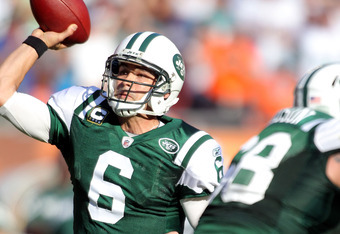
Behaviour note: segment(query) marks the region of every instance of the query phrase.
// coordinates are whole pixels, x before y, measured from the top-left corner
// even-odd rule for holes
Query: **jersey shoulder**
[[[177,128],[171,127],[172,134],[168,136],[173,136],[176,141],[179,141],[179,150],[173,162],[177,165],[185,169],[185,172],[179,182],[180,185],[185,184],[190,184],[190,187],[197,193],[202,193],[202,196],[214,190],[223,175],[224,168],[223,167],[223,160],[222,149],[218,142],[208,133],[193,126],[180,119],[166,117],[162,118],[169,121],[177,125]],[[202,187],[205,187],[207,193],[203,193]]]
[[[48,104],[53,111],[57,113],[58,117],[67,125],[69,130],[73,116],[76,111],[79,113],[84,110],[84,106],[86,107],[85,103],[89,102],[89,99],[95,95],[100,97],[100,91],[97,87],[91,86],[93,87],[72,86],[72,87],[62,90],[52,95],[49,100]]]
[[[336,151],[340,151],[340,120],[336,119],[329,119],[329,120],[319,125],[315,130],[314,139],[314,143],[317,147],[320,152]]]
[[[287,108],[283,109],[276,114],[270,122],[270,125],[275,124],[279,124],[295,126],[305,132],[307,132],[311,130],[318,125],[332,118],[331,116],[322,112],[318,111],[308,108],[292,107],[294,108]]]
[[[161,117],[161,121],[163,121],[165,123],[170,123],[177,126],[175,127],[177,128],[172,127],[175,131],[175,129],[179,129],[185,133],[187,135],[192,135],[192,134],[197,132],[200,131],[199,129],[189,124],[183,120],[178,118],[171,117],[169,116],[164,115],[162,116]]]
[[[188,160],[188,155],[194,154],[197,150],[197,149],[201,148],[204,143],[208,141],[213,141],[217,143],[210,134],[191,125],[180,119],[168,117],[169,116],[163,116],[160,120],[166,123],[164,127],[164,133],[171,138],[178,142],[181,147],[179,154],[183,156],[183,158],[185,154]],[[177,160],[176,164],[183,166],[183,162],[179,159],[182,157],[177,157],[178,162]],[[203,147],[206,148],[208,147]]]
[[[293,142],[292,147],[292,152],[300,152],[307,149],[315,149],[315,143],[313,139],[315,133],[315,129],[320,125],[332,119],[332,117],[322,112],[317,111],[309,108],[302,108],[294,107],[292,108],[286,108],[279,111],[273,118],[265,128],[256,135],[248,140],[245,144],[242,145],[240,150],[237,154],[233,159],[233,162],[238,162],[243,156],[247,152],[251,149],[257,144],[265,139],[267,142],[269,138],[270,139],[275,140],[274,144],[282,143],[277,136],[283,133],[284,134],[289,137],[289,141]]]

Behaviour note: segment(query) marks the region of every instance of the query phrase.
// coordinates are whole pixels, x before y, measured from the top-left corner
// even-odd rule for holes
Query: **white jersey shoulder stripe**
[[[307,132],[311,130],[312,128],[321,123],[327,121],[327,119],[317,119],[315,120],[314,120],[310,122],[308,122],[302,125],[301,128],[302,131]]]
[[[192,135],[185,143],[177,155],[174,161],[175,164],[179,166],[181,166],[182,163],[184,159],[188,152],[195,143],[201,138],[206,135],[208,135],[209,134],[203,131],[198,131],[198,132]]]
[[[332,119],[328,121],[319,125],[316,129],[314,137],[314,142],[317,147],[320,151],[321,152],[327,152],[333,150],[340,149],[340,120],[334,119]]]
[[[54,109],[65,124],[66,124],[68,131],[70,131],[70,128],[73,115],[76,108],[89,97],[99,88],[95,87],[88,87],[75,86],[71,87],[56,93],[52,95],[48,102],[49,105]]]

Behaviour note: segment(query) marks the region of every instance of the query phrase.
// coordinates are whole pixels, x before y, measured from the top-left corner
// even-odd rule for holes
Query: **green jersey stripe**
[[[99,95],[99,96],[95,94],[99,94],[99,92],[94,93],[87,101],[83,102],[83,104],[78,107],[75,112],[81,119],[85,119],[86,113],[92,108],[99,105],[99,104],[105,100],[105,99],[103,96]],[[86,102],[88,104],[85,106]]]
[[[100,97],[100,92],[94,92],[92,96],[91,94],[90,97],[86,100],[83,102],[82,103],[82,104],[77,107],[74,112],[75,112],[76,115],[78,115],[85,109],[88,104],[92,102],[99,97]]]
[[[206,135],[208,135],[206,132],[202,131],[198,131],[198,132],[192,135],[185,143],[182,147],[178,154],[177,155],[174,161],[175,164],[179,166],[182,166],[182,162],[184,161],[187,154],[193,145],[201,138]]]
[[[199,147],[205,142],[208,140],[212,139],[212,137],[208,135],[205,135],[195,142],[195,143],[190,149],[186,155],[182,162],[182,167],[186,168],[191,158],[191,157],[197,149]]]

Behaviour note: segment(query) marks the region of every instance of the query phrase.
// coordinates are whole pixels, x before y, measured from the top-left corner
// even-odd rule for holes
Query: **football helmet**
[[[321,111],[330,115],[336,118],[340,118],[340,63],[334,63],[330,64],[326,64],[316,68],[304,75],[298,83],[295,89],[294,100],[294,106],[301,107],[309,107],[313,109]]]
[[[177,103],[179,94],[183,85],[185,77],[185,66],[181,54],[176,46],[166,37],[157,33],[147,31],[132,34],[128,36],[119,44],[114,53],[107,59],[103,76],[101,91],[102,95],[107,99],[109,104],[117,115],[124,117],[134,116],[139,113],[158,116],[162,115],[169,111],[170,107]],[[117,77],[120,64],[127,63],[138,65],[150,71],[156,76],[156,82],[152,85],[147,85],[151,88],[140,100],[134,101],[130,101],[126,99],[121,99],[114,95],[115,84],[117,80],[123,80]],[[136,84],[141,85],[146,84],[124,80],[126,82],[130,82],[131,87]]]

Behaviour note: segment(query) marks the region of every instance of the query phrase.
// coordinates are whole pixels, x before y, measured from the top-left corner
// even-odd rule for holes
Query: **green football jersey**
[[[159,118],[165,125],[143,134],[132,137],[122,130],[116,116],[97,88],[72,87],[53,95],[48,102],[51,116],[50,142],[60,149],[67,163],[74,188],[74,232],[79,233],[164,233],[171,231],[183,232],[184,220],[185,216],[180,204],[180,199],[206,196],[210,194],[218,184],[223,172],[223,166],[221,149],[217,142],[208,134],[193,127],[178,119],[163,116]]]
[[[329,181],[325,173],[326,163],[330,154],[340,150],[340,123],[326,114],[305,108],[292,108],[282,110],[275,116],[267,127],[256,136],[249,140],[240,150],[233,160],[230,167],[220,185],[212,196],[212,201],[201,218],[195,233],[238,233],[243,234],[252,233],[300,233],[319,233],[332,228],[340,221],[340,196],[339,189]]]

